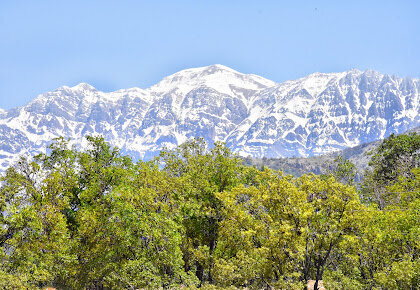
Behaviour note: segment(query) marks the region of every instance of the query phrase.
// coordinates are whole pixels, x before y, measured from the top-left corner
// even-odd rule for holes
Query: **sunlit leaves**
[[[337,169],[330,175],[305,175],[297,179],[269,169],[259,170],[242,166],[240,161],[222,142],[209,147],[201,140],[192,140],[172,150],[163,151],[160,157],[148,162],[134,162],[115,148],[110,147],[101,137],[88,137],[87,151],[70,147],[68,141],[61,138],[51,145],[48,154],[40,154],[31,161],[23,158],[7,171],[1,181],[0,194],[0,287],[5,289],[54,287],[77,289],[93,289],[114,288],[118,289],[200,287],[211,290],[220,287],[234,287],[288,289],[302,289],[308,279],[323,280],[328,289],[414,289],[420,282],[419,264],[420,230],[420,173],[410,139],[415,135],[408,137],[394,137],[384,143],[373,161],[373,174],[368,174],[366,184],[382,199],[370,199],[363,205],[353,184],[354,168],[347,160],[338,160]],[[409,168],[409,172],[397,173],[387,182],[378,184],[388,169],[383,167],[388,161],[399,170]],[[400,160],[396,164],[388,160]]]

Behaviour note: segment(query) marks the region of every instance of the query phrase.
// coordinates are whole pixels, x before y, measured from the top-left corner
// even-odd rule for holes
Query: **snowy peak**
[[[91,85],[87,83],[79,83],[78,85],[71,87],[72,90],[81,91],[96,91],[98,90]]]
[[[229,72],[237,74],[242,74],[237,71],[229,67],[219,64],[215,64],[213,65],[208,65],[210,66],[196,68],[190,69],[198,72],[201,72],[202,75],[209,75],[217,73],[224,73]]]
[[[217,64],[205,67],[195,68],[183,70],[165,78],[156,85],[151,87],[149,91],[160,94],[164,92],[175,90],[182,94],[186,94],[194,88],[202,86],[208,87],[225,94],[233,94],[235,89],[259,90],[276,85],[276,83],[258,76],[243,74],[225,66]]]

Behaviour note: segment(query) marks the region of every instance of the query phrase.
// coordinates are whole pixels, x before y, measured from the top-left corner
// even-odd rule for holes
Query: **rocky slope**
[[[371,157],[370,152],[372,152],[380,145],[383,140],[377,140],[371,142],[322,155],[307,157],[270,158],[244,157],[243,160],[243,164],[249,166],[253,166],[257,168],[267,167],[273,169],[282,171],[287,174],[298,176],[311,173],[318,174],[325,174],[330,172],[334,167],[334,160],[339,156],[349,160],[354,164],[358,174],[357,178],[361,178],[368,167]],[[420,128],[419,126],[402,133],[405,134],[415,133],[420,134]]]

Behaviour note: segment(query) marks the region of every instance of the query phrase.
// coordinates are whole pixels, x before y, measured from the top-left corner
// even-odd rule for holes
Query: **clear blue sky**
[[[41,1],[6,1],[0,0],[0,108],[7,109],[25,104],[41,93],[52,90],[63,85],[74,85],[80,82],[88,82],[99,89],[107,91],[137,86],[145,89],[165,76],[182,69],[220,63],[245,73],[255,73],[278,82],[297,78],[313,72],[331,72],[347,70],[353,68],[365,69],[370,68],[381,72],[403,76],[420,77],[420,1],[291,1],[215,1],[151,1]]]

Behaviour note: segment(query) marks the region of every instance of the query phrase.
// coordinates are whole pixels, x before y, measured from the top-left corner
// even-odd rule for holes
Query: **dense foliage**
[[[0,198],[0,287],[6,289],[54,287],[61,289],[84,289],[192,288],[245,287],[252,289],[302,289],[308,280],[323,280],[328,289],[416,289],[420,283],[419,237],[420,233],[420,170],[418,166],[419,140],[417,135],[391,136],[378,148],[372,160],[372,166],[359,193],[354,184],[354,166],[340,157],[330,175],[307,175],[297,178],[266,168],[259,169],[247,167],[220,142],[209,150],[201,139],[187,142],[174,150],[168,150],[152,161],[135,163],[116,148],[111,148],[101,137],[87,137],[89,148],[83,151],[70,147],[65,139],[57,139],[50,147],[48,153],[37,156],[31,161],[23,158],[6,172],[1,181]]]

